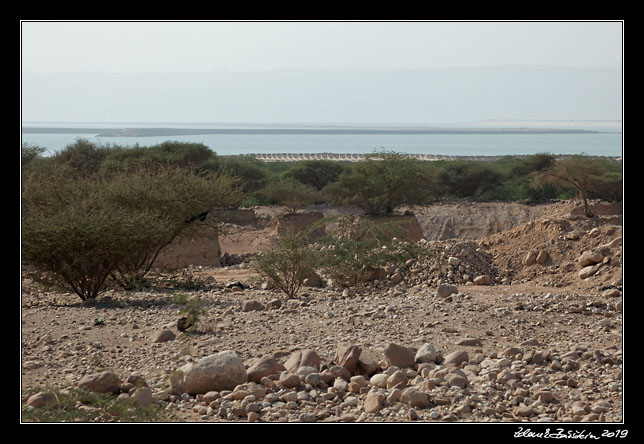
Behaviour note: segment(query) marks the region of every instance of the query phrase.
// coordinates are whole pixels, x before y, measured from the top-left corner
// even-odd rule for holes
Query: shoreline
[[[333,161],[356,162],[361,161],[374,154],[365,154],[349,153],[345,154],[335,153],[268,153],[264,154],[244,154],[244,156],[250,156],[264,162],[294,162],[310,160],[324,160]],[[495,161],[507,157],[529,157],[533,155],[529,154],[497,155],[474,155],[470,156],[462,155],[415,154],[403,154],[404,156],[416,159],[422,161],[451,161],[455,160],[476,161]],[[590,156],[602,159],[618,161],[622,161],[622,156]],[[561,154],[556,157],[561,158],[571,157],[572,155]]]
[[[420,127],[408,128],[273,128],[136,128],[84,128],[62,127],[58,128],[48,127],[23,127],[22,132],[26,134],[93,134],[97,137],[139,137],[182,136],[218,134],[255,135],[382,135],[426,135],[430,134],[445,135],[457,134],[478,135],[520,134],[524,135],[539,134],[599,134],[607,131],[576,129],[540,128],[424,128]]]

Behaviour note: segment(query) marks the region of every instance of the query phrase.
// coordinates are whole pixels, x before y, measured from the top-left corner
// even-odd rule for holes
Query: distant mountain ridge
[[[377,134],[387,135],[414,134],[574,134],[597,133],[597,131],[572,129],[526,128],[430,128],[422,129],[418,128],[398,129],[344,129],[340,128],[334,129],[297,128],[293,129],[285,128],[221,128],[215,129],[193,128],[77,128],[23,127],[22,132],[27,133],[72,134],[93,134],[99,137],[145,137],[168,136],[179,136],[217,134],[314,134],[322,135],[327,134],[350,134],[354,135]]]
[[[22,117],[30,121],[117,121],[310,122],[458,122],[484,120],[622,120],[622,73],[620,69],[531,66],[488,66],[475,67],[399,70],[347,70],[285,69],[261,72],[235,72],[223,70],[203,73],[46,73],[22,72]]]

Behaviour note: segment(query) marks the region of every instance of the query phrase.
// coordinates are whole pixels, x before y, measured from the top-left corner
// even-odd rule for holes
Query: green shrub
[[[23,167],[46,152],[46,148],[40,146],[23,143],[21,147],[21,166]]]
[[[419,161],[404,155],[392,152],[380,152],[367,156],[365,160],[351,164],[349,168],[340,174],[338,180],[325,187],[323,191],[335,202],[341,204],[356,205],[370,215],[391,215],[397,206],[405,204],[417,204],[425,202],[428,196],[428,181],[419,165]]]
[[[425,252],[410,242],[402,241],[400,223],[388,222],[375,222],[366,218],[361,218],[354,216],[343,216],[335,218],[326,218],[325,223],[334,222],[335,230],[327,230],[332,233],[319,242],[324,246],[319,249],[319,268],[341,285],[345,287],[353,287],[360,282],[365,271],[386,266],[402,266],[408,259],[424,257]]]
[[[251,156],[240,155],[242,156],[220,156],[214,157],[201,166],[205,169],[224,172],[238,179],[243,189],[247,193],[252,193],[260,189],[266,185],[268,181],[268,175],[263,162]]]
[[[68,174],[69,167],[51,166],[27,177],[23,184],[22,209],[22,261],[52,274],[59,285],[77,294],[81,299],[94,298],[104,289],[108,277],[116,277],[124,286],[149,271],[159,252],[175,238],[200,221],[200,218],[216,207],[227,207],[237,205],[241,197],[235,187],[234,181],[227,176],[214,174],[194,174],[179,168],[158,168],[125,172],[107,177],[98,175],[78,177]]]
[[[338,180],[339,176],[345,169],[344,164],[335,161],[321,160],[307,160],[296,162],[283,173],[283,178],[295,180],[305,185],[321,190],[326,186]]]
[[[155,166],[171,166],[194,169],[198,169],[217,155],[205,144],[172,141],[168,141],[160,144],[148,147],[141,147],[137,145],[133,147],[118,147],[113,149],[109,156],[106,156],[100,166],[102,173],[115,173],[121,171],[135,170]]]
[[[203,316],[207,313],[207,309],[205,307],[205,302],[199,295],[192,297],[185,293],[177,293],[174,298],[174,303],[180,307],[180,313],[184,318],[184,328],[188,331],[193,331],[197,329],[199,324],[203,319]]]
[[[565,188],[572,188],[576,191],[578,199],[583,203],[585,215],[589,217],[594,216],[590,208],[588,201],[593,195],[598,196],[621,198],[622,174],[618,163],[583,155],[575,155],[558,159],[549,167],[539,172],[535,179],[535,183],[540,185],[549,184]]]
[[[502,182],[502,176],[489,165],[482,162],[468,161],[462,161],[458,160],[446,162],[438,174],[438,181],[442,195],[445,195],[460,198],[480,198],[485,192],[490,193],[495,188],[500,186]]]
[[[264,201],[268,203],[282,205],[286,206],[288,213],[294,213],[305,206],[313,204],[321,200],[321,194],[314,188],[294,180],[285,179],[278,182],[271,183],[256,194]]]
[[[75,143],[69,145],[55,153],[52,157],[52,162],[58,165],[64,166],[68,168],[69,173],[78,176],[83,176],[96,174],[101,168],[104,161],[115,152],[120,152],[123,148],[115,146],[95,144],[87,139],[77,139]]]
[[[309,245],[309,240],[306,232],[297,232],[293,230],[288,230],[275,240],[273,246],[262,254],[253,262],[253,266],[259,274],[266,278],[277,288],[291,298],[295,297],[306,278],[310,277],[318,265],[318,256],[316,250]]]

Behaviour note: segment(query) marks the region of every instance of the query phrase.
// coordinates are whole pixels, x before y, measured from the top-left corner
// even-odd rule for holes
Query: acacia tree
[[[557,160],[548,168],[543,170],[537,177],[537,181],[541,183],[552,183],[559,186],[564,185],[572,186],[577,192],[577,196],[583,203],[585,216],[590,217],[595,217],[588,203],[589,196],[591,192],[596,190],[603,183],[604,167],[604,160],[583,155],[575,155]]]
[[[269,201],[286,206],[286,212],[290,214],[296,213],[299,209],[312,204],[320,200],[320,193],[313,187],[304,184],[292,179],[285,179],[272,183],[267,186],[258,193]]]
[[[145,248],[134,252],[116,268],[114,275],[125,287],[142,278],[152,267],[161,251],[180,236],[190,235],[195,230],[207,225],[213,233],[217,233],[219,221],[216,217],[208,217],[212,210],[236,208],[241,203],[242,193],[236,180],[224,173],[212,171],[193,172],[180,167],[152,166],[145,168],[138,168],[112,176],[109,185],[111,201],[116,205],[132,212],[145,211],[155,214],[159,223],[147,228],[158,230],[159,239]]]
[[[93,175],[75,176],[69,173],[69,167],[53,164],[27,177],[23,184],[22,205],[22,261],[48,273],[63,287],[75,293],[82,299],[95,298],[105,287],[108,277],[117,277],[122,284],[145,275],[161,250],[207,212],[219,206],[230,206],[238,203],[241,197],[230,178],[213,174],[198,174],[174,167],[161,167],[125,172],[107,176]]]
[[[338,203],[356,205],[370,215],[391,215],[397,206],[404,204],[422,203],[426,197],[427,178],[419,167],[418,161],[402,154],[384,151],[366,156],[365,160],[352,165],[340,175],[338,180],[324,188],[324,192]]]

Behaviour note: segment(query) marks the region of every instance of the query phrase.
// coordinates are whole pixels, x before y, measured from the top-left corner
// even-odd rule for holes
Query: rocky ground
[[[449,213],[447,205],[432,213],[431,208],[415,210],[426,237],[419,244],[435,253],[426,259],[388,270],[384,278],[347,291],[324,286],[303,288],[296,299],[287,299],[276,290],[266,289],[246,263],[223,268],[193,267],[178,272],[153,274],[149,288],[133,292],[108,291],[93,304],[82,303],[77,296],[47,291],[24,272],[22,290],[22,387],[102,387],[97,375],[107,378],[121,395],[161,404],[176,421],[205,422],[253,421],[258,422],[431,422],[622,422],[623,381],[622,330],[623,309],[621,215],[612,213],[590,219],[575,215],[572,202],[536,207],[509,206],[505,204],[459,204]],[[179,292],[203,299],[207,311],[195,332],[178,332],[179,306],[174,298]],[[241,255],[265,244],[268,229],[240,227],[222,241],[222,250]],[[216,388],[195,388],[196,375],[205,365],[215,366],[223,379]],[[457,222],[437,236],[436,226],[447,227],[447,217],[470,221],[459,230]],[[23,399],[23,406],[38,401]]]

